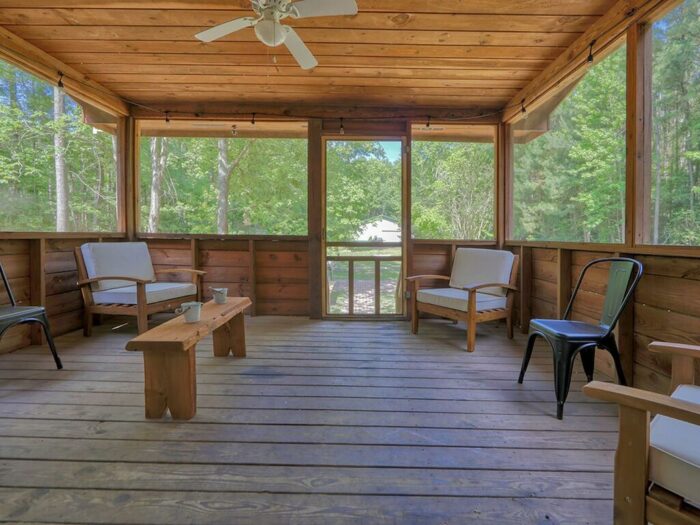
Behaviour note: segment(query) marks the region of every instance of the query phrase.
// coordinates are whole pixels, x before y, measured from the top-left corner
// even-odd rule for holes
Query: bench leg
[[[214,355],[217,357],[225,357],[232,353],[236,357],[246,357],[245,327],[244,318],[244,314],[241,312],[229,321],[213,331],[213,337]]]
[[[173,419],[187,420],[192,418],[196,412],[196,381],[195,346],[184,352],[174,352],[148,351],[144,352],[145,388],[145,414],[147,419],[155,419],[163,417],[168,407]]]

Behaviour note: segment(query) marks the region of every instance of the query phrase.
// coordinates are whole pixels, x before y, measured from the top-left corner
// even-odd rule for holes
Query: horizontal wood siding
[[[46,306],[53,335],[61,335],[82,328],[83,307],[82,298],[77,283],[78,279],[76,263],[74,253],[75,248],[86,242],[95,242],[99,239],[48,239],[46,243],[45,265],[44,269],[46,282]]]
[[[296,315],[305,316],[309,315],[309,285],[308,278],[309,266],[308,241],[256,241],[254,247],[254,268],[256,276],[255,284],[256,314],[261,315]]]
[[[29,260],[30,244],[29,240],[7,240],[0,242],[0,262],[6,272],[16,300],[20,305],[30,305],[31,290],[30,285],[30,264]],[[30,328],[26,326],[12,328],[7,331],[0,342],[0,353],[5,353],[30,345]],[[5,289],[0,282],[0,305],[8,305],[10,301]]]
[[[633,304],[633,341],[631,346],[634,354],[632,366],[634,386],[652,391],[666,393],[670,384],[670,359],[666,356],[650,353],[647,348],[651,341],[662,341],[700,344],[700,259],[657,255],[637,255],[644,266],[644,275],[636,292]],[[532,247],[533,266],[531,284],[532,317],[556,318],[559,286],[557,275],[558,256],[556,248],[538,248]],[[600,318],[607,285],[607,269],[603,266],[597,269],[591,269],[582,284],[572,311],[572,318],[586,322],[597,323]],[[573,288],[584,266],[592,259],[612,256],[613,252],[577,250],[572,249],[570,256],[570,278],[568,284]],[[615,377],[612,361],[606,352],[596,352],[596,370],[609,377]],[[696,364],[697,376],[700,377],[700,364]],[[517,253],[519,247],[510,247],[513,251]]]

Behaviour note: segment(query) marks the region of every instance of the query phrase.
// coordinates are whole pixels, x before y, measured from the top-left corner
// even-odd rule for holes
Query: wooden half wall
[[[147,240],[155,268],[194,267],[205,271],[205,297],[211,296],[208,287],[228,287],[233,294],[250,296],[253,301],[250,315],[284,315],[309,316],[312,300],[309,291],[309,244],[306,238],[284,239],[261,238],[218,240],[214,238],[185,239],[153,238]],[[666,357],[647,352],[648,343],[655,340],[700,344],[700,258],[669,255],[628,254],[644,263],[645,273],[635,296],[633,305],[620,322],[618,337],[627,373],[637,387],[659,392],[667,392],[670,378],[670,362]],[[47,307],[54,334],[59,335],[82,327],[82,301],[76,285],[77,276],[72,249],[86,241],[99,241],[98,237],[65,238],[0,239],[0,259],[8,274],[17,300],[24,304],[43,304]],[[535,317],[558,317],[563,312],[582,267],[591,259],[622,253],[612,247],[568,248],[512,243],[505,247],[521,256],[519,291],[516,295],[515,310],[516,323],[526,331],[529,319]],[[412,241],[408,274],[449,274],[455,250],[462,246],[495,248],[495,242],[479,243],[455,241]],[[575,319],[595,322],[602,308],[607,275],[604,270],[590,272],[572,312]],[[28,327],[17,327],[8,332],[0,343],[0,353],[20,349],[39,339]],[[597,369],[610,377],[614,375],[611,360],[599,351],[596,360]],[[7,304],[8,300],[4,290],[0,295],[0,304]]]

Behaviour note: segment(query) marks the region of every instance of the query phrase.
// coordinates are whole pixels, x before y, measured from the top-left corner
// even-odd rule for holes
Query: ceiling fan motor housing
[[[288,33],[285,28],[280,22],[280,20],[289,16],[289,0],[269,0],[265,2],[253,3],[257,13],[260,8],[259,15],[261,19],[254,27],[255,32],[260,41],[270,47],[276,47],[284,43]]]

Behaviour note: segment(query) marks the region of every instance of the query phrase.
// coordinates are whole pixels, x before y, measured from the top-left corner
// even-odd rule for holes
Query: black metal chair
[[[635,289],[643,273],[643,265],[638,261],[630,258],[615,257],[592,260],[583,268],[562,320],[534,319],[530,321],[530,333],[518,381],[522,383],[538,335],[547,340],[553,351],[555,382],[555,389],[557,400],[557,419],[563,419],[563,407],[569,391],[574,359],[580,353],[584,371],[589,381],[593,380],[595,352],[596,348],[607,350],[614,360],[619,383],[625,386],[626,382],[613,331],[625,307],[632,297]],[[577,321],[568,320],[579,289],[588,270],[593,267],[605,263],[610,263],[608,283],[601,319],[598,325]]]
[[[56,365],[58,369],[63,369],[62,364],[57,352],[50,330],[45,308],[38,306],[18,306],[12,291],[6,273],[0,263],[0,275],[8,295],[10,302],[10,306],[0,306],[0,340],[8,329],[16,325],[37,323],[41,325],[45,335]]]

